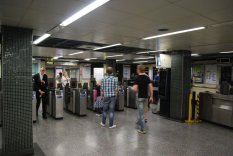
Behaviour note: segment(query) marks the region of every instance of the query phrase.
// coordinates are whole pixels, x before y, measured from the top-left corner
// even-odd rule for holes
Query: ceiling
[[[233,0],[112,0],[103,6],[97,9],[73,23],[58,32],[53,34],[52,37],[56,38],[79,41],[96,44],[96,46],[119,43],[123,43],[122,47],[110,49],[100,52],[88,52],[89,56],[96,55],[103,57],[107,52],[118,53],[125,53],[130,60],[136,57],[123,48],[134,48],[135,52],[142,49],[147,49],[156,50],[160,49],[175,50],[183,49],[190,50],[194,53],[204,54],[217,53],[223,51],[233,51],[233,21]],[[85,6],[94,1],[94,0],[15,0],[0,0],[0,25],[7,25],[32,28],[34,36],[40,36],[59,24],[65,19]],[[206,25],[207,29],[178,35],[151,40],[140,40],[145,37],[156,35],[164,33],[157,30],[160,28],[167,28],[169,32],[192,28]],[[64,51],[64,49],[47,49],[39,51],[42,48],[34,47],[38,50],[33,53],[34,57],[38,55],[44,56],[56,54],[59,50]],[[65,51],[66,56],[70,53]],[[49,42],[45,40],[44,43]]]

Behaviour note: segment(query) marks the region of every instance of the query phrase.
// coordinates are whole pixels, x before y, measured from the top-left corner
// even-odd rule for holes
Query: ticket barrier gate
[[[75,89],[75,94],[74,98],[75,106],[74,111],[75,109],[75,114],[77,114],[79,116],[86,116],[87,114],[87,93],[86,89]]]
[[[115,109],[118,111],[124,111],[125,101],[125,92],[123,88],[120,88],[118,94],[116,101],[116,105]]]
[[[127,102],[126,107],[133,108],[133,109],[137,109],[137,100],[136,102],[137,98],[137,94],[134,90],[132,86],[129,86],[127,89]]]
[[[63,92],[62,90],[58,90],[54,89],[49,91],[49,104],[47,106],[47,110],[48,114],[52,116],[53,118],[58,119],[63,119]]]
[[[81,116],[85,116],[87,113],[87,93],[86,89],[74,88],[69,88],[71,89],[66,91],[68,92],[64,93],[66,94],[64,95],[68,97],[65,97],[65,100],[66,98],[64,106],[67,111],[68,109],[68,111],[78,115]]]
[[[32,122],[35,123],[37,119],[36,116],[36,104],[37,102],[36,97],[36,93],[34,90],[32,93]]]

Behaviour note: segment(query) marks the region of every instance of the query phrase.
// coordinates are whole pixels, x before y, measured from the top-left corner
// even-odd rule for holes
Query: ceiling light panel
[[[185,33],[195,31],[205,29],[205,27],[196,27],[198,28],[193,28],[179,31],[168,33],[163,34],[154,36],[147,37],[142,39],[143,40],[148,40],[158,38],[169,36],[172,36],[173,35]]]
[[[120,57],[125,56],[121,54],[122,55],[118,55],[106,56],[106,58],[107,58]]]
[[[134,58],[134,60],[141,60],[154,59],[156,57],[146,57],[142,58]]]
[[[136,62],[132,62],[137,64],[140,63],[145,63],[149,61],[134,61]]]
[[[47,33],[43,35],[34,41],[33,40],[33,44],[36,44],[34,45],[38,44],[44,40],[51,36],[52,35]]]
[[[84,16],[97,8],[101,6],[110,1],[111,0],[95,0],[95,1],[82,9],[71,16],[65,20],[59,25],[62,26],[66,26],[70,24]]]
[[[108,48],[118,46],[123,44],[119,43],[116,43],[118,44],[114,44],[107,46],[105,46],[93,49],[94,50],[99,50]]]
[[[69,54],[70,56],[75,55],[81,54],[85,52],[77,52],[75,53]]]

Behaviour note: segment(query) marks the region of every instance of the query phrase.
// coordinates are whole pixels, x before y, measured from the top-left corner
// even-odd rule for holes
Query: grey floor
[[[233,156],[233,130],[207,123],[203,123],[190,126],[184,123],[180,123],[168,120],[156,115],[150,113],[148,125],[148,133],[145,135],[137,133],[135,129],[136,114],[136,110],[126,108],[124,112],[118,112],[116,115],[116,123],[118,127],[115,129],[102,128],[99,124],[100,118],[95,116],[93,112],[89,111],[87,117],[79,117],[65,113],[63,120],[55,120],[51,118],[44,120],[40,118],[38,122],[33,125],[34,134],[34,142],[36,142],[47,156],[150,156],[228,156]]]

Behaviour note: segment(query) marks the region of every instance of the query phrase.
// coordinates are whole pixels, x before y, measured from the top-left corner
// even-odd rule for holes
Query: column
[[[34,153],[33,148],[32,118],[32,44],[32,30],[28,29],[6,26],[2,26],[2,66],[3,71],[2,74],[2,79],[3,101],[2,99],[3,119],[2,128],[3,134],[2,138],[3,140],[2,151],[3,155],[15,155],[19,156],[24,155],[31,155]]]
[[[171,62],[171,80],[170,105],[170,117],[176,120],[178,120],[183,121],[187,119],[188,111],[188,99],[190,91],[191,77],[191,53],[192,52],[188,51],[178,50],[180,51],[176,51],[172,52],[171,57],[172,57]]]

